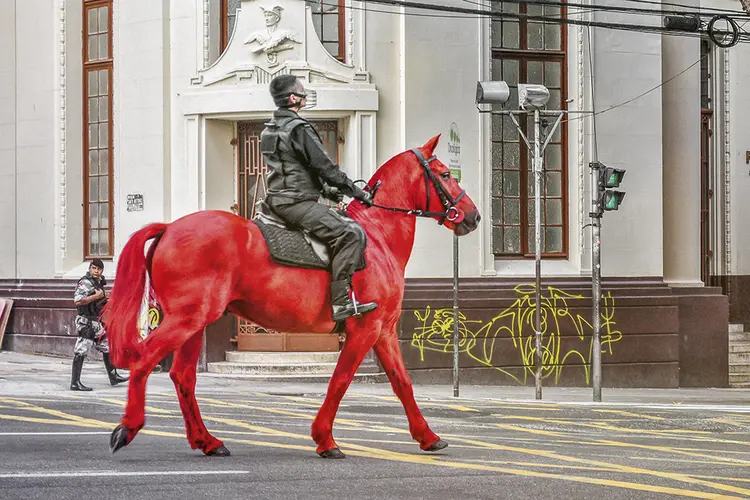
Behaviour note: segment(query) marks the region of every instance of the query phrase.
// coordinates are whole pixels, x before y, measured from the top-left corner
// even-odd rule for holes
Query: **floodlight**
[[[505,81],[488,81],[482,82],[477,82],[476,97],[476,104],[505,104],[510,96],[510,89]]]
[[[523,109],[541,109],[546,105],[550,97],[550,92],[544,85],[534,84],[518,84],[519,98],[519,106]]]

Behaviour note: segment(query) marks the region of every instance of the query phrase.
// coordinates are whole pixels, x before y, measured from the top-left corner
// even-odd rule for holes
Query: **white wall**
[[[164,173],[168,176],[172,191],[176,193],[191,193],[191,200],[170,199],[164,214],[167,220],[172,220],[186,213],[184,202],[188,202],[193,211],[197,209],[197,184],[199,179],[188,179],[180,175],[188,161],[188,148],[195,148],[199,146],[193,138],[197,136],[198,130],[194,131],[189,142],[186,138],[188,123],[179,106],[179,94],[190,86],[190,80],[203,65],[202,40],[199,36],[202,32],[202,0],[169,0],[170,9],[169,52],[169,73],[170,83],[169,92],[170,146],[169,171]],[[194,123],[194,129],[199,124]]]
[[[605,213],[602,232],[602,276],[662,276],[662,98],[660,88],[632,102],[596,116],[598,160],[609,166],[627,169],[622,188],[626,195],[619,210]],[[661,35],[602,29],[592,29],[596,111],[621,104],[661,84]],[[625,16],[609,13],[598,13],[593,17],[598,21],[642,23],[658,23],[660,18],[655,16]],[[586,139],[591,153],[594,139],[589,135]]]
[[[746,152],[750,150],[750,45],[740,44],[729,50],[729,69],[730,87],[729,92],[730,118],[730,132],[729,157],[731,172],[731,266],[733,275],[750,275],[750,223],[747,200],[750,199],[750,165],[746,161]]]
[[[480,161],[480,117],[474,102],[476,83],[480,75],[479,60],[480,47],[477,33],[481,24],[477,18],[449,17],[403,16],[404,29],[405,103],[404,129],[405,149],[420,146],[436,134],[443,134],[436,153],[444,163],[448,163],[448,135],[452,121],[458,125],[461,141],[462,186],[478,207],[484,217],[490,217],[489,208],[481,206],[483,185]],[[418,221],[414,252],[407,268],[407,277],[432,276],[451,276],[453,272],[452,255],[452,233],[432,219]],[[480,231],[476,231],[460,239],[460,276],[479,276],[481,259]]]
[[[206,120],[206,180],[205,209],[229,211],[235,200],[236,169],[235,152],[237,148],[233,147],[230,143],[234,137],[235,124],[229,121],[219,120]]]
[[[4,47],[0,52],[0,278],[16,278],[16,198],[15,194],[16,178],[16,127],[15,123],[16,105],[16,72],[15,68],[16,56],[16,2],[0,2],[0,47]]]
[[[59,126],[56,116],[55,88],[60,80],[55,70],[55,56],[58,49],[59,13],[56,4],[42,0],[26,0],[16,3],[17,26],[23,26],[16,33],[16,79],[17,91],[16,111],[17,155],[18,239],[17,243],[18,265],[18,278],[50,277],[55,272],[55,250],[57,243],[55,236],[55,205],[58,201],[55,171],[58,166],[55,162],[55,127]]]
[[[118,254],[131,234],[148,223],[166,220],[165,207],[165,193],[169,193],[169,185],[164,173],[169,146],[169,127],[168,106],[169,72],[167,51],[169,38],[168,5],[148,0],[130,0],[126,2],[116,2],[115,45],[115,109],[113,114],[115,133],[115,191],[114,195],[116,232],[115,247]],[[143,195],[144,211],[127,211],[127,194],[138,193]]]
[[[378,12],[367,11],[366,22],[366,70],[371,74],[371,82],[378,87],[377,140],[377,165],[380,166],[393,156],[403,151],[402,127],[400,121],[403,97],[401,93],[400,82],[401,34],[398,15],[386,13],[396,11],[388,6],[378,6]]]
[[[83,178],[83,95],[82,91],[83,79],[82,33],[83,25],[83,2],[66,1],[65,74],[65,197],[64,204],[65,208],[64,221],[64,239],[65,257],[58,262],[58,272],[63,274],[82,263],[84,252]],[[63,232],[61,227],[61,238]]]

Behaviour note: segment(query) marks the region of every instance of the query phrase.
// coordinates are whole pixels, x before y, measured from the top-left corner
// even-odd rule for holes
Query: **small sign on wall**
[[[127,195],[127,212],[139,211],[143,211],[144,207],[144,203],[143,194],[139,193],[132,193]]]
[[[460,183],[461,179],[460,143],[460,137],[457,124],[455,122],[451,124],[449,132],[448,151],[449,152],[448,159],[448,166],[452,176]]]

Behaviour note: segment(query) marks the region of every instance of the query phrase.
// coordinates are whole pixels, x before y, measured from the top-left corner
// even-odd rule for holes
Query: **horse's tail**
[[[134,233],[125,245],[120,255],[113,289],[109,300],[103,311],[103,319],[106,329],[111,360],[115,366],[122,368],[128,368],[131,363],[140,359],[140,347],[138,341],[137,321],[146,281],[146,257],[144,251],[144,246],[148,240],[163,235],[168,225],[164,223],[153,223]],[[148,253],[152,255],[156,241]]]

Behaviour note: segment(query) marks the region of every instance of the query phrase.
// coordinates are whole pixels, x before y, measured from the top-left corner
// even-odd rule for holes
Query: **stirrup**
[[[358,307],[358,303],[353,288],[351,290],[351,299],[353,306],[354,310],[354,314],[353,317],[361,317],[362,314],[359,312]]]

